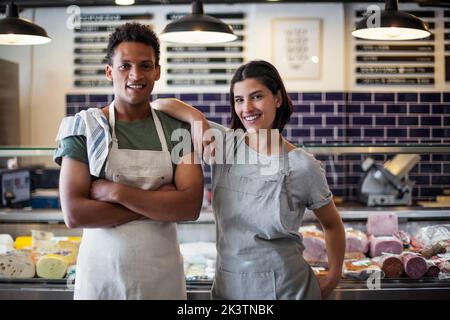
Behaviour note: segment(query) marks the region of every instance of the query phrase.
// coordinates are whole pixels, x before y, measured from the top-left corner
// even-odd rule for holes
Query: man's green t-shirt
[[[116,120],[115,129],[119,149],[150,150],[161,151],[162,148],[152,116],[142,120],[127,122]],[[190,135],[190,128],[189,124],[182,122],[167,115],[157,110],[155,110],[164,132],[169,151],[170,153],[177,144],[182,143],[180,157],[186,154],[186,149],[193,153],[193,148]],[[54,154],[54,161],[60,165],[62,161],[62,157],[68,157],[82,162],[88,164],[88,159],[86,141],[86,137],[82,136],[70,136],[61,140]],[[176,142],[171,140],[172,133],[178,129],[185,129],[181,139],[178,135]],[[99,178],[105,178],[105,163],[102,168]],[[174,174],[175,172],[176,164],[172,163]]]

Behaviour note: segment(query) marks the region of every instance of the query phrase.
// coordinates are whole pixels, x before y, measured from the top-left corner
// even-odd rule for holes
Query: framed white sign
[[[322,49],[322,20],[315,18],[278,18],[272,20],[272,61],[279,71],[283,79],[290,80],[317,79],[321,79]]]

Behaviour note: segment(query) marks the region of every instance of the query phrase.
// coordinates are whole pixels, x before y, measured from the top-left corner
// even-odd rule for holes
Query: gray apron
[[[317,279],[312,270],[303,258],[302,254],[303,250],[302,239],[297,230],[301,224],[302,216],[298,206],[293,200],[289,192],[289,161],[287,153],[283,150],[281,158],[281,169],[274,175],[255,174],[258,165],[227,164],[215,168],[218,172],[213,183],[213,205],[217,227],[217,252],[216,273],[212,293],[214,299],[321,299],[320,290]]]

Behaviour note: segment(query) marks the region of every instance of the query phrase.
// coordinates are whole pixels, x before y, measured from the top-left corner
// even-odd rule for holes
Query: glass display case
[[[422,228],[433,226],[442,226],[450,229],[450,205],[446,201],[439,202],[435,200],[440,194],[445,201],[445,189],[450,189],[450,182],[446,177],[450,175],[447,171],[450,167],[450,145],[437,144],[433,145],[306,145],[302,147],[324,162],[330,187],[335,195],[337,205],[345,226],[366,233],[368,217],[380,214],[392,214],[398,217],[398,228],[412,236],[418,234]],[[358,198],[358,189],[367,172],[355,168],[361,165],[360,161],[372,156],[379,163],[385,163],[398,154],[420,154],[420,160],[416,165],[417,169],[410,168],[409,176],[411,180],[426,176],[420,188],[410,190],[414,196],[411,205],[381,205],[369,206]],[[198,221],[178,223],[179,238],[185,257],[185,268],[189,299],[209,299],[212,284],[214,264],[215,224],[213,215],[210,207],[204,207]],[[443,277],[412,279],[407,277],[372,279],[357,279],[343,276],[339,285],[329,299],[450,299],[450,280]],[[0,208],[0,234],[9,234],[14,239],[21,236],[29,236],[32,230],[51,231],[55,237],[82,237],[82,229],[69,229],[65,226],[61,210],[57,208],[5,208]],[[73,299],[73,279],[67,278],[52,280],[42,278],[22,279],[0,279],[0,299]],[[54,148],[32,148],[0,147],[0,160],[15,157],[32,159],[41,158],[49,162]],[[320,225],[312,212],[306,211],[303,226]],[[345,170],[351,171],[358,179],[345,176]],[[320,267],[314,269],[320,277]],[[429,192],[430,187],[435,194]]]

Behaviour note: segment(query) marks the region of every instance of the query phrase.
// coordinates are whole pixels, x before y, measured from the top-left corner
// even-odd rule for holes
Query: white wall
[[[0,57],[7,60],[17,63],[19,66],[19,91],[20,95],[19,99],[20,111],[20,121],[21,143],[24,145],[31,145],[30,134],[31,123],[30,112],[30,92],[32,84],[30,80],[31,74],[33,50],[33,47],[29,46],[0,46]],[[27,19],[32,19],[33,11],[29,10],[20,15]]]
[[[253,6],[249,20],[249,34],[248,59],[263,59],[271,61],[272,45],[272,39],[277,36],[272,34],[272,19],[279,18],[315,18],[322,19],[322,55],[321,78],[318,80],[291,80],[285,82],[288,91],[340,91],[344,90],[344,73],[345,71],[343,63],[344,57],[344,15],[343,4],[287,4],[283,5],[275,4],[270,4]]]
[[[26,10],[20,15],[33,20],[47,30],[53,41],[49,44],[31,47],[0,46],[0,57],[19,63],[20,71],[21,140],[23,145],[42,146],[52,146],[61,119],[65,114],[65,97],[67,93],[112,93],[109,89],[81,89],[72,87],[73,57],[73,31],[67,28],[66,23],[69,16],[65,8],[44,8],[46,9]],[[245,56],[247,60],[256,58],[270,60],[271,44],[271,20],[275,17],[303,17],[323,19],[323,71],[321,80],[287,81],[286,85],[289,91],[312,90],[310,91],[344,90],[344,68],[343,64],[344,50],[343,35],[344,11],[341,4],[245,4],[241,5],[205,5],[205,13],[222,12],[247,12],[247,23]],[[119,7],[82,7],[82,13],[94,13],[137,12],[147,11],[154,13],[155,32],[160,33],[166,24],[165,15],[169,12],[186,12],[190,10],[189,5],[139,6],[127,8]],[[155,93],[174,92],[174,88],[167,88],[164,74],[155,87]],[[179,89],[179,92],[217,92],[217,88],[188,87]],[[164,54],[164,44],[162,44],[162,53]]]
[[[86,89],[73,87],[73,31],[67,28],[66,23],[69,16],[65,8],[47,8],[49,9],[25,10],[20,16],[32,19],[47,30],[52,39],[50,44],[32,47],[0,46],[0,58],[19,63],[20,79],[21,137],[22,145],[43,146],[53,146],[56,133],[61,119],[65,114],[65,96],[69,93],[112,93],[110,89],[93,88]],[[367,8],[368,3],[346,5],[339,3],[322,3],[318,4],[307,3],[303,4],[250,4],[228,5],[205,5],[205,13],[222,12],[246,12],[246,33],[245,60],[256,59],[271,60],[272,42],[276,35],[272,35],[272,18],[318,18],[323,20],[322,45],[322,71],[321,78],[317,80],[289,80],[285,82],[289,91],[333,91],[354,90],[352,73],[354,69],[351,53],[354,41],[350,34],[352,22],[348,16],[355,6]],[[82,7],[82,13],[107,13],[122,12],[134,13],[151,12],[154,16],[153,21],[156,33],[160,33],[166,24],[165,15],[170,12],[190,12],[190,5],[176,5],[158,6],[112,7]],[[177,92],[209,92],[226,91],[213,87],[189,87],[177,89]],[[155,88],[155,93],[174,92],[175,89],[166,87],[165,72]],[[437,57],[436,70],[443,70],[443,55]],[[359,90],[372,91],[376,89],[392,91],[396,88],[389,87],[379,88],[367,87]],[[440,83],[432,90],[448,90],[448,86],[437,78]],[[162,55],[165,51],[165,44],[162,43]],[[408,90],[417,90],[421,88],[404,88]]]

